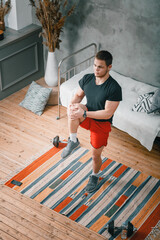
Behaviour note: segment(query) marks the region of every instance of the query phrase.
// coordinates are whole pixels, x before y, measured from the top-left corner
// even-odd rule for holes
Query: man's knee
[[[70,104],[67,109],[67,114],[69,119],[72,120],[72,116],[78,112],[79,110],[80,109],[87,110],[87,107],[84,105],[80,103],[73,103],[75,104]],[[79,119],[79,123],[83,121],[84,120],[83,116],[82,118],[77,118]]]
[[[87,110],[87,109],[86,105],[79,103],[75,103],[70,105],[70,109],[75,110],[79,108],[81,108],[85,110]]]

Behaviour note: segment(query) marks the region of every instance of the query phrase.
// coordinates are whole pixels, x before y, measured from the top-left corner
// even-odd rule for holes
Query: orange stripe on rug
[[[90,151],[87,153],[79,159],[79,162],[84,163],[88,161],[88,159],[92,157],[91,151]]]
[[[60,143],[58,148],[54,147],[52,148],[48,151],[38,158],[25,168],[19,173],[12,178],[4,184],[11,188],[12,188],[16,185],[10,183],[12,182],[10,181],[15,180],[20,181],[30,174],[31,173],[37,168],[43,164],[45,162],[51,157],[58,152],[64,148],[67,145],[63,143]]]
[[[147,217],[151,214],[155,207],[156,206],[159,204],[160,199],[159,195],[160,197],[160,187],[153,195],[151,198],[139,212],[137,216],[131,221],[134,226],[138,229],[143,223]]]
[[[110,159],[106,159],[108,160],[104,162],[101,167],[100,170],[102,171],[113,161]]]
[[[118,178],[128,167],[124,165],[122,165],[113,175],[113,176]]]
[[[74,221],[89,207],[85,205],[82,205],[79,209],[74,212],[69,218]]]
[[[53,209],[54,211],[59,212],[73,200],[72,198],[68,197],[60,203],[57,207]]]
[[[148,176],[149,175],[147,175],[143,173],[141,173],[135,180],[132,184],[133,185],[137,187],[141,185],[140,184],[146,180]]]
[[[96,232],[98,232],[106,223],[107,225],[107,223],[110,219],[110,218],[104,215],[103,215],[89,228],[92,230]]]
[[[48,187],[48,188],[45,189],[34,198],[34,200],[37,200],[35,201],[40,202],[46,198],[50,193],[54,191],[54,189],[52,189]]]
[[[64,180],[73,173],[73,171],[69,170],[63,174],[60,178],[60,179]]]
[[[131,240],[134,240],[145,239],[147,236],[151,231],[153,226],[154,226],[158,223],[160,214],[160,204],[159,204],[152,213],[147,219],[144,223],[135,234],[132,238],[131,236]]]
[[[20,186],[15,186],[14,189],[15,190],[19,192],[21,191],[27,186],[35,180],[44,173],[51,167],[58,162],[61,157],[60,158],[61,152],[58,152],[49,159],[44,163],[40,166],[27,176],[20,182],[24,183]]]
[[[74,193],[73,194],[77,195],[78,193],[82,191],[87,184],[88,183],[88,179],[86,180],[85,180],[83,184],[79,187],[78,187]]]
[[[101,188],[97,190],[95,194],[92,196],[90,200],[92,200],[92,201],[97,199],[104,191],[111,183],[112,182],[106,181],[101,187]]]
[[[149,216],[154,210],[156,205],[157,206],[159,203],[160,189],[158,189],[151,198],[139,212],[131,222],[134,226],[136,228],[137,228],[139,232],[139,230],[142,225]],[[121,236],[119,235],[120,236],[116,237],[116,240],[121,240]],[[140,238],[138,239],[138,236],[137,239],[135,240],[137,240],[142,239]],[[141,182],[137,181],[140,183],[138,184],[139,186]],[[143,178],[144,180],[146,179],[144,178]],[[151,227],[153,227],[152,225]],[[142,181],[142,178],[141,179]]]
[[[119,207],[125,202],[128,197],[124,195],[123,195],[119,198],[121,199],[117,199],[119,200],[114,204]]]

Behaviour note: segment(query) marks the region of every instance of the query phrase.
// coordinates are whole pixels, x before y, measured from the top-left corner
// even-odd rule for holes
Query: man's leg
[[[79,119],[79,118],[74,120],[70,119],[69,114],[68,115],[68,122],[69,134],[71,138],[72,134],[77,134],[77,131],[80,124],[84,119],[83,117]],[[79,107],[83,109],[83,110],[87,110],[87,107],[85,105],[81,104],[76,104],[78,108]]]
[[[92,192],[96,190],[98,185],[99,179],[99,178],[98,174],[101,167],[102,163],[101,155],[103,150],[106,145],[107,147],[108,136],[109,138],[109,133],[111,130],[110,123],[108,122],[101,122],[95,121],[93,120],[90,126],[91,138],[92,151],[92,155],[93,163],[92,161],[93,167],[93,171],[89,178],[89,181],[86,187],[86,191],[88,192]]]
[[[86,187],[86,191],[90,193],[96,190],[99,182],[99,179],[98,174],[102,164],[102,161],[101,154],[103,150],[104,146],[101,147],[97,149],[96,149],[92,147],[92,161],[93,171],[89,178],[89,181]]]
[[[104,148],[104,146],[103,146],[100,148],[96,149],[92,147],[92,157],[93,163],[92,161],[93,167],[93,172],[94,174],[98,174],[102,164],[102,161],[101,154]]]
[[[69,134],[69,138],[67,146],[63,151],[61,155],[63,159],[64,158],[65,158],[71,154],[73,150],[77,148],[79,145],[80,144],[78,139],[77,136],[77,131],[79,126],[82,121],[84,121],[84,118],[83,117],[79,119],[75,119],[75,120],[70,119],[69,115],[69,111],[68,113],[68,122]],[[87,110],[86,106],[82,104],[77,104],[76,103],[77,107],[81,107],[82,109]],[[68,110],[70,111],[72,110]]]

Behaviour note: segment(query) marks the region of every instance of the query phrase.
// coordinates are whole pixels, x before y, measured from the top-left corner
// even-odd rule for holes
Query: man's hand
[[[84,111],[80,106],[80,105],[76,103],[74,104],[70,104],[68,108],[68,111],[67,112],[70,119],[73,120],[79,119],[83,117]]]

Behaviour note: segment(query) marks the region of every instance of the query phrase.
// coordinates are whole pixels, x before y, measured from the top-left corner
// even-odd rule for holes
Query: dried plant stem
[[[4,17],[7,13],[8,15],[8,13],[11,8],[11,1],[9,0],[6,1],[4,5],[3,2],[3,0],[1,0],[0,5],[0,28],[1,30],[5,30]]]
[[[36,15],[38,19],[42,25],[43,30],[41,34],[46,41],[42,43],[44,44],[48,47],[49,51],[54,52],[56,48],[59,49],[61,40],[60,39],[60,34],[62,31],[66,18],[71,15],[75,7],[76,6],[72,6],[70,10],[68,11],[66,15],[62,16],[61,8],[65,8],[67,4],[67,0],[63,1],[64,0],[30,0],[31,5],[35,8],[36,12]]]

